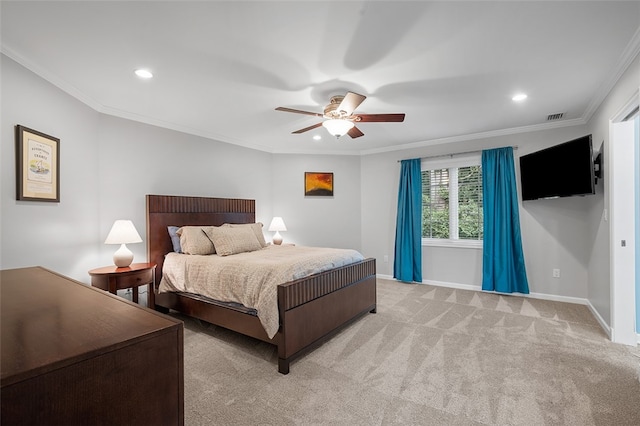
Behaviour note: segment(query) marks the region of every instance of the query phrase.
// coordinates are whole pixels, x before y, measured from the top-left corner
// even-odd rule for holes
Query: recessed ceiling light
[[[319,135],[317,134],[313,136],[313,139],[317,141],[322,139],[323,138]]]
[[[513,101],[519,102],[524,101],[527,97],[527,95],[523,93],[521,93],[514,95],[512,98]]]
[[[153,77],[153,75],[150,71],[143,69],[139,69],[135,70],[135,73],[138,77],[146,79],[149,79]]]

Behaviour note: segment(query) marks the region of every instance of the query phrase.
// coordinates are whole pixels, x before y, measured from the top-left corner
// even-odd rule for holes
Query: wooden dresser
[[[43,425],[184,425],[183,325],[180,321],[144,308],[101,290],[95,289],[40,267],[0,271],[1,368],[0,419],[3,426],[18,424]]]

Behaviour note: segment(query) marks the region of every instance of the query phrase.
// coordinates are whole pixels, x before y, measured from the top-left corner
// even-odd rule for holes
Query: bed
[[[278,332],[270,338],[253,310],[240,305],[220,302],[201,295],[181,292],[157,293],[162,278],[165,256],[173,251],[171,239],[167,230],[169,226],[219,226],[226,223],[243,224],[255,222],[255,200],[182,196],[146,195],[147,260],[158,265],[156,269],[155,290],[148,298],[149,307],[164,312],[172,310],[275,345],[278,353],[278,372],[288,375],[291,362],[321,343],[345,326],[368,312],[376,313],[376,268],[375,259],[366,259],[277,285],[277,307],[279,319]]]

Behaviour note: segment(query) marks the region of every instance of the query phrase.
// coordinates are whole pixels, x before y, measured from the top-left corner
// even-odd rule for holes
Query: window
[[[462,159],[453,159],[442,161],[423,161],[422,168],[422,229],[423,243],[430,245],[456,245],[477,247],[481,245],[483,228],[482,199],[482,174],[479,155]]]

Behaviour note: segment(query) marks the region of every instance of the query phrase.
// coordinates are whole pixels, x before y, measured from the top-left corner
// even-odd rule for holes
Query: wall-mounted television
[[[520,172],[522,201],[550,198],[566,197],[580,195],[595,194],[595,180],[592,135],[582,137],[529,154],[520,157]]]

